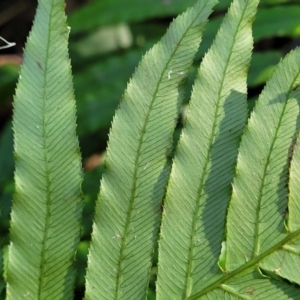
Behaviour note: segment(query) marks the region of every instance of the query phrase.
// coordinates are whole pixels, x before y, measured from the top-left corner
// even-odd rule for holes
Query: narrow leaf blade
[[[161,231],[161,238],[159,246],[159,262],[157,288],[158,294],[158,299],[185,299],[194,293],[206,287],[214,280],[222,275],[218,267],[218,260],[221,250],[221,244],[224,232],[226,208],[230,199],[231,187],[240,136],[245,125],[247,116],[246,95],[246,75],[250,60],[253,43],[251,32],[251,25],[259,1],[234,1],[223,23],[214,43],[202,62],[194,87],[185,126],[183,130],[175,157],[166,196]]]
[[[81,191],[80,186],[82,179],[81,163],[78,142],[76,135],[75,103],[73,92],[71,70],[67,45],[69,30],[66,25],[66,17],[64,11],[64,0],[40,0],[33,27],[28,39],[24,55],[24,61],[21,71],[14,101],[14,115],[13,120],[15,159],[16,164],[15,179],[16,186],[11,217],[11,243],[9,251],[7,299],[72,299],[75,273],[73,262],[75,252],[79,239],[81,215]]]
[[[226,271],[233,270],[267,251],[277,251],[276,245],[286,236],[284,225],[285,212],[287,204],[287,179],[289,164],[289,157],[296,135],[300,128],[299,111],[300,95],[293,90],[300,82],[300,48],[289,54],[278,66],[262,93],[252,114],[242,139],[238,160],[236,174],[233,185],[233,193],[228,212],[227,227],[227,248]]]
[[[177,18],[172,24],[163,39],[147,53],[138,67],[128,86],[113,122],[109,140],[106,162],[106,172],[103,177],[94,220],[92,239],[88,262],[88,267],[86,279],[86,299],[141,299],[146,297],[147,287],[153,247],[156,241],[161,212],[161,203],[170,167],[168,156],[172,147],[172,137],[188,71],[198,47],[204,26],[214,4],[215,0],[197,1],[195,6]]]

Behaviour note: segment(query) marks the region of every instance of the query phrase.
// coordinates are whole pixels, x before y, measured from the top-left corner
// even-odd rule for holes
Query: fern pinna
[[[156,290],[156,299],[300,299],[300,252],[299,151],[300,49],[295,49],[282,60],[263,90],[247,122],[247,75],[253,46],[252,27],[259,0],[233,0],[212,45],[200,64],[193,87],[184,126],[173,158],[173,135],[186,87],[186,82],[208,18],[216,0],[199,0],[196,4],[174,20],[163,38],[143,57],[125,91],[112,123],[105,164],[106,168],[96,205],[86,278],[85,299],[146,299],[152,262],[154,250],[158,241],[158,260]],[[35,21],[27,42],[15,98],[13,123],[16,167],[15,178],[16,185],[11,218],[11,243],[9,248],[7,274],[7,299],[72,299],[75,274],[74,256],[80,236],[80,221],[82,209],[80,154],[76,134],[75,105],[67,43],[69,31],[66,22],[63,0],[39,0]]]

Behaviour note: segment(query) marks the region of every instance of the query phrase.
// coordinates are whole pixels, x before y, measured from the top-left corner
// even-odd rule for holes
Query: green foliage
[[[154,22],[147,24],[143,27],[135,23],[140,16],[147,20],[147,15],[161,6],[160,13],[162,18],[176,13],[180,13],[184,8],[192,5],[195,1],[172,1],[172,5],[158,0],[155,6],[149,0],[149,7],[145,5],[145,1],[131,0],[133,4],[123,7],[123,1],[94,1],[82,9],[74,12],[70,17],[71,37],[74,41],[71,45],[71,53],[77,58],[73,60],[76,68],[77,61],[86,60],[86,53],[90,47],[93,55],[88,58],[95,63],[89,63],[74,69],[74,80],[75,90],[78,101],[78,124],[79,136],[93,133],[98,129],[108,129],[111,120],[127,81],[141,57],[141,49],[147,49],[156,42],[165,30],[164,24],[158,25]],[[274,3],[280,3],[288,1],[276,1],[266,0],[261,3],[262,7],[258,12],[253,26],[254,42],[258,42],[275,36],[300,37],[299,24],[300,14],[298,6],[274,6]],[[126,38],[133,40],[124,54],[124,49],[120,45],[120,40],[110,52],[102,53],[103,43],[87,41],[83,39],[76,40],[77,31],[82,33],[93,29],[92,34],[97,34],[98,28],[110,31],[110,25],[120,22],[132,22],[131,29],[131,36]],[[270,76],[274,66],[283,54],[273,50],[267,53],[263,52],[255,52],[253,58],[253,65],[249,73],[248,83],[252,87],[265,83]],[[206,26],[202,43],[196,56],[194,67],[198,68],[201,59],[210,46],[215,36],[223,18],[220,9],[226,8],[230,2],[226,0],[219,3],[216,7],[219,11]],[[98,57],[111,52],[110,56]],[[139,8],[138,14],[132,8]],[[99,111],[103,112],[99,118]],[[123,8],[117,9],[118,5]],[[281,12],[279,17],[277,11]],[[277,25],[280,19],[280,26]],[[169,14],[164,13],[169,10]],[[122,16],[127,16],[123,20]],[[258,63],[258,68],[254,67]],[[88,114],[89,118],[84,117]],[[266,8],[267,4],[271,6]],[[98,17],[99,13],[102,17]]]
[[[80,226],[82,206],[80,185],[82,176],[79,148],[75,130],[75,103],[73,93],[71,71],[67,48],[68,30],[64,13],[64,1],[59,0],[53,1],[42,0],[39,4],[34,24],[30,35],[27,41],[24,59],[15,96],[13,125],[14,135],[14,150],[16,167],[15,172],[15,188],[10,230],[11,240],[9,251],[7,281],[7,299],[20,299],[24,297],[28,299],[68,299],[72,297],[75,272],[73,261],[74,253],[77,247],[80,236]]]
[[[86,281],[86,299],[106,298],[111,299],[140,299],[145,298],[146,294],[152,254],[157,238],[160,220],[161,205],[165,187],[168,178],[170,166],[168,159],[172,146],[172,136],[183,95],[187,73],[199,44],[204,26],[215,0],[202,1],[175,20],[162,40],[151,49],[143,58],[127,88],[113,121],[108,144],[106,162],[106,171],[102,179],[100,192],[96,208],[88,265]],[[102,278],[100,284],[98,278]]]
[[[172,0],[158,1],[154,3],[150,1],[138,0],[127,0],[125,6],[123,0],[116,0],[114,1],[106,0],[94,1],[82,9],[72,14],[70,18],[70,24],[74,30],[75,33],[92,29],[102,25],[113,24],[124,22],[136,22],[142,20],[146,20],[155,17],[161,17],[172,16],[178,14],[185,9],[194,4],[194,0],[187,0],[183,1],[179,0]],[[261,5],[271,5],[289,2],[289,0],[262,0]],[[222,0],[217,4],[216,9],[226,9],[232,1],[230,0]],[[280,20],[289,20],[293,22],[298,14],[297,12],[293,11],[290,19],[289,15],[284,16],[282,13]],[[271,12],[266,14],[272,18],[273,14]],[[99,14],[101,14],[103,18],[98,18]],[[270,23],[269,23],[270,26],[275,26]]]
[[[222,1],[214,7],[217,12],[205,26],[216,0],[182,1],[128,1],[112,0],[95,1],[70,16],[71,32],[70,51],[74,68],[74,82],[78,103],[78,131],[87,175],[82,183],[81,157],[76,134],[76,113],[67,41],[70,31],[66,23],[63,0],[39,0],[35,21],[27,42],[14,101],[13,133],[14,137],[15,172],[13,185],[12,132],[9,122],[0,134],[0,231],[0,299],[82,299],[74,288],[85,288],[85,299],[280,299],[299,299],[300,231],[299,173],[300,159],[299,137],[300,87],[300,48],[293,50],[276,66],[282,54],[276,47],[264,52],[251,51],[264,39],[299,36],[299,7],[291,0],[233,0],[225,19],[220,13],[230,5],[230,0]],[[1,109],[7,105],[7,99],[16,79],[17,68],[13,66],[0,67]],[[267,84],[258,98],[247,122],[247,86],[256,88],[267,80]],[[106,132],[128,79],[136,66],[134,74],[128,84],[112,122],[105,158],[103,152]],[[159,36],[166,30],[165,22],[152,22],[153,17],[166,18],[193,6],[176,18],[160,41]],[[14,190],[9,237],[8,232],[11,197]]]
[[[231,185],[240,137],[246,122],[247,115],[246,94],[246,77],[251,55],[252,46],[251,23],[254,17],[258,1],[234,1],[221,26],[213,45],[205,56],[198,72],[194,86],[185,124],[175,156],[164,205],[164,215],[162,219],[161,237],[159,247],[159,262],[157,288],[158,292],[158,299],[177,299],[179,294],[184,299],[196,292],[203,289],[219,278],[218,262],[224,230],[226,211],[231,192]]]

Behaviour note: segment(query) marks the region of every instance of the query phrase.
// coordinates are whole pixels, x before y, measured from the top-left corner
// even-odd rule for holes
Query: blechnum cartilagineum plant
[[[85,299],[146,299],[154,246],[158,242],[158,266],[156,286],[156,299],[300,299],[300,149],[299,145],[300,63],[300,49],[295,49],[281,61],[263,90],[248,121],[246,80],[253,45],[251,29],[259,0],[234,0],[210,49],[201,63],[193,88],[184,127],[173,157],[173,135],[185,90],[186,79],[208,18],[216,0],[199,0],[195,5],[173,21],[164,37],[143,58],[128,85],[112,123],[107,151],[106,165],[96,206],[86,274]],[[75,271],[74,256],[80,237],[82,206],[81,184],[82,180],[81,158],[76,132],[76,113],[67,43],[69,30],[66,24],[63,0],[39,0],[35,21],[26,45],[23,63],[15,96],[13,125],[16,169],[15,174],[15,190],[11,220],[11,237],[5,274],[7,299],[73,299]]]

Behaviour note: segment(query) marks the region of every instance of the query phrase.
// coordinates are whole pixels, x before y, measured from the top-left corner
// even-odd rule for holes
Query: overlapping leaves
[[[278,66],[262,93],[247,125],[246,80],[253,45],[251,27],[259,0],[234,0],[209,51],[204,58],[197,74],[185,123],[173,163],[164,205],[159,248],[159,261],[156,299],[299,299],[299,279],[300,235],[299,173],[300,159],[299,139],[300,119],[300,49],[293,50]],[[16,95],[13,127],[15,132],[16,186],[11,226],[11,244],[9,253],[7,299],[72,299],[74,278],[73,257],[79,239],[81,170],[77,139],[75,133],[75,109],[67,47],[68,30],[66,26],[62,0],[41,0],[32,32],[28,40]],[[145,55],[128,86],[113,121],[107,153],[105,174],[102,181],[96,209],[86,282],[86,299],[141,299],[146,297],[152,254],[160,224],[162,202],[171,166],[172,136],[183,97],[188,71],[198,47],[204,27],[215,0],[200,1],[175,20],[162,40]]]
[[[206,21],[215,2],[214,0],[201,1],[174,20],[166,34],[143,58],[127,88],[113,121],[108,144],[106,163],[106,170],[101,183],[101,189],[96,207],[91,246],[89,255],[86,282],[86,299],[140,299],[146,297],[148,280],[151,263],[153,248],[156,243],[160,220],[161,210],[161,204],[170,167],[170,162],[168,158],[172,150],[172,137],[184,92],[186,78],[199,44]]]

